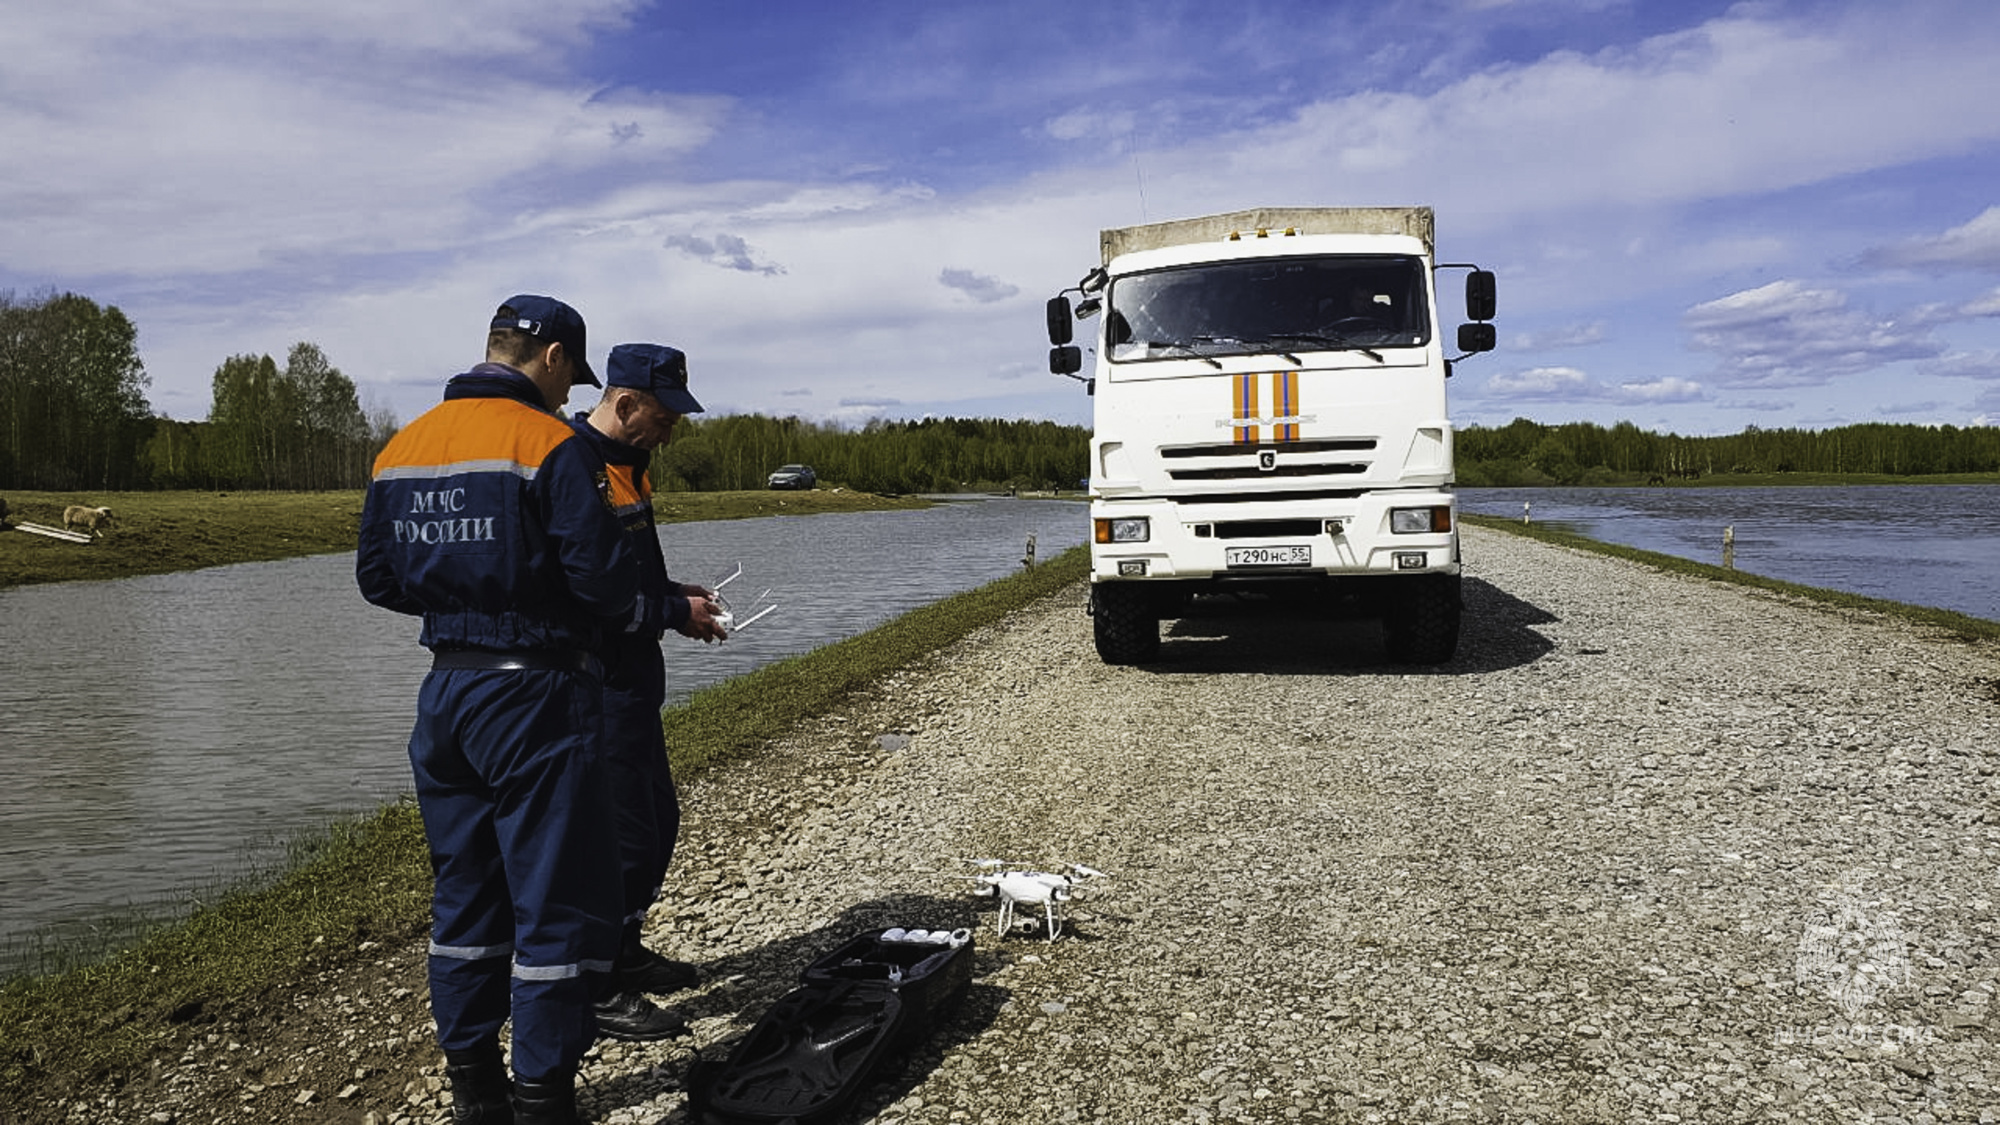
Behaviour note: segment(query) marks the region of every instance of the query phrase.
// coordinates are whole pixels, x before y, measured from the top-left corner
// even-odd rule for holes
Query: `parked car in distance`
[[[816,474],[810,466],[799,464],[787,464],[770,474],[767,486],[772,489],[810,490],[816,487]]]

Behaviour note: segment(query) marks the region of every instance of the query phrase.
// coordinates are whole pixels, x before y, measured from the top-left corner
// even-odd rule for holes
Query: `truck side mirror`
[[[1465,297],[1467,316],[1474,321],[1487,321],[1494,318],[1496,306],[1496,293],[1495,276],[1491,271],[1473,270],[1466,277]]]
[[[1049,368],[1052,374],[1072,376],[1082,369],[1082,349],[1074,345],[1052,347],[1049,353]]]
[[[1458,327],[1457,342],[1460,351],[1466,353],[1479,353],[1494,350],[1497,341],[1495,328],[1491,323],[1464,323]]]
[[[1059,347],[1070,343],[1072,339],[1072,311],[1067,297],[1058,295],[1047,302],[1046,310],[1047,330],[1050,343]]]

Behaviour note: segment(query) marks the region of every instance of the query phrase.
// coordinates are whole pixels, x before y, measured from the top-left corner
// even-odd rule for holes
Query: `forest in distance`
[[[374,456],[400,425],[387,412],[363,413],[354,385],[313,342],[295,343],[281,366],[269,356],[230,355],[215,369],[208,418],[186,422],[153,415],[135,327],[120,310],[68,292],[24,300],[0,291],[0,488],[60,491],[180,489],[313,491],[365,487]],[[787,462],[813,465],[822,484],[885,494],[1078,490],[1089,473],[1089,428],[1046,421],[986,418],[874,419],[858,425],[751,414],[687,417],[653,459],[653,479],[659,492],[762,489],[770,472]],[[1631,422],[1546,424],[1518,417],[1504,426],[1469,425],[1455,432],[1456,477],[1461,486],[1630,485],[1717,477],[1858,476],[1915,477],[2000,473],[2000,427],[1867,423],[1820,429],[1750,427],[1732,436],[1689,436],[1643,430]]]

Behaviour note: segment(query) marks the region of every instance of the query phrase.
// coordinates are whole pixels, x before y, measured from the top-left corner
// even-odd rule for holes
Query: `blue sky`
[[[1047,374],[1040,303],[1094,265],[1098,228],[1255,206],[1432,204],[1443,256],[1498,272],[1500,350],[1461,365],[1450,390],[1459,423],[1586,420],[1697,434],[1863,422],[2000,424],[2000,20],[1990,1],[1419,0],[1415,2],[694,3],[629,0],[355,0],[335,5],[246,0],[80,0],[28,6],[1,22],[0,288],[29,299],[53,287],[119,306],[137,323],[156,412],[205,417],[212,374],[226,357],[316,342],[375,407],[407,420],[435,402],[444,379],[476,361],[490,309],[511,292],[551,292],[585,313],[596,361],[617,341],[667,341],[688,351],[695,390],[711,412],[759,412],[847,422],[947,414],[1089,420],[1079,385]]]

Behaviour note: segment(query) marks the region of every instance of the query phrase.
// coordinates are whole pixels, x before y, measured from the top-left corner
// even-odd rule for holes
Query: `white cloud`
[[[1495,375],[1488,380],[1477,397],[1485,401],[1572,403],[1608,403],[1637,406],[1702,402],[1710,397],[1700,383],[1675,377],[1608,385],[1577,368],[1565,366],[1544,366]]]
[[[1736,387],[1782,387],[1819,385],[1896,361],[1934,357],[1943,350],[1918,327],[1870,317],[1849,307],[1843,293],[1786,279],[1694,306],[1682,316],[1696,347],[1722,357],[1715,376],[1722,385]]]
[[[784,274],[784,266],[768,261],[759,261],[744,238],[726,233],[719,233],[711,237],[691,235],[671,235],[662,243],[666,248],[679,251],[696,260],[731,270],[768,275]]]
[[[2000,351],[1990,350],[1955,352],[1942,355],[1936,361],[1922,365],[1926,373],[1951,377],[1981,380],[2000,380]]]
[[[938,280],[941,285],[963,293],[975,301],[983,304],[1005,300],[1019,294],[1020,289],[997,278],[979,274],[971,270],[947,267],[941,271]]]
[[[1092,110],[1075,110],[1044,121],[1042,129],[1047,136],[1060,141],[1099,140],[1126,140],[1134,135],[1136,126],[1135,115],[1130,112],[1103,112]]]
[[[1677,203],[1749,191],[1767,192],[1932,156],[2000,138],[2000,115],[1940,111],[2000,100],[1991,21],[1909,20],[1903,11],[1862,6],[1793,19],[1766,18],[1753,6],[1690,30],[1587,56],[1568,52],[1482,71],[1433,93],[1380,91],[1306,105],[1287,123],[1257,131],[1246,143],[1188,152],[1180,175],[1206,183],[1242,179],[1285,198],[1399,199],[1414,184],[1447,213],[1551,216],[1637,204]],[[1837,129],[1804,124],[1838,121]]]
[[[2000,425],[2000,385],[1995,385],[1981,390],[1975,397],[1970,405],[1970,409],[1983,420],[1976,423],[1986,425]]]
[[[1489,378],[1484,385],[1482,397],[1524,401],[1557,401],[1575,399],[1593,399],[1603,397],[1604,387],[1578,369],[1564,366],[1549,366],[1497,374]]]
[[[2000,205],[1989,208],[1971,220],[1940,235],[1917,237],[1871,251],[1863,258],[1868,264],[1891,267],[1933,267],[1951,269],[2000,270]]]
[[[1162,80],[1157,58],[1199,57],[1215,44],[1172,41],[1152,22],[1114,59],[1093,43],[1052,55],[1034,81],[985,92],[960,75],[979,26],[962,15],[909,52],[938,55],[939,69],[893,95],[1013,101],[1005,141],[1078,162],[1023,172],[1008,164],[971,189],[924,183],[921,162],[872,151],[801,152],[703,175],[783,100],[749,109],[729,97],[641,92],[575,69],[603,31],[649,16],[641,0],[589,0],[554,10],[517,0],[366,0],[336,8],[199,0],[179,6],[96,0],[11,14],[0,26],[0,110],[9,120],[9,176],[0,177],[0,287],[60,284],[118,302],[138,323],[157,406],[198,417],[221,358],[310,339],[407,417],[472,357],[485,311],[510,291],[555,292],[584,310],[595,343],[657,338],[686,347],[710,412],[789,405],[805,415],[1008,397],[1024,410],[1088,411],[1069,381],[1023,377],[1040,366],[1039,301],[1094,265],[1099,227],[1262,204],[1432,202],[1447,254],[1497,259],[1513,347],[1556,350],[1618,339],[1622,381],[1610,386],[1570,366],[1495,376],[1486,392],[1533,401],[1699,403],[1713,386],[1796,386],[1943,351],[1921,329],[1994,317],[2000,297],[1944,298],[1879,323],[1824,289],[1688,306],[1690,297],[1826,268],[1829,221],[1804,213],[1778,231],[1710,225],[1710,209],[1924,160],[1984,152],[2000,135],[2000,118],[1977,109],[2000,100],[2000,20],[1973,6],[1745,5],[1692,29],[1608,50],[1498,62],[1472,55],[1457,77],[1373,55],[1364,63],[1387,78],[1358,93],[1274,81],[1233,103]],[[1904,264],[1989,268],[1991,212],[1944,234],[1891,245]],[[1672,375],[1686,360],[1664,344],[1678,324],[1722,361],[1706,387]],[[970,134],[930,161],[941,184],[980,159],[986,138]],[[1323,41],[1266,39],[1230,47],[1299,61],[1333,53]],[[847,59],[856,90],[885,68]],[[1965,356],[1988,341],[1953,339]]]
[[[1619,385],[1619,401],[1636,404],[1687,403],[1704,401],[1709,397],[1700,383],[1675,377],[1668,377],[1648,382],[1626,383]]]

